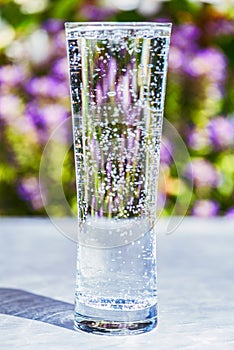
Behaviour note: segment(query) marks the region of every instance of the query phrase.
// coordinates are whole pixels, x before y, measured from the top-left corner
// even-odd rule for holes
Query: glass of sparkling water
[[[94,22],[90,23],[66,23],[66,38],[69,66],[76,174],[78,214],[77,282],[75,300],[75,328],[83,331],[100,334],[119,335],[137,334],[149,331],[157,325],[156,238],[155,232],[157,188],[160,154],[160,148],[169,44],[171,29],[171,23],[133,23]]]

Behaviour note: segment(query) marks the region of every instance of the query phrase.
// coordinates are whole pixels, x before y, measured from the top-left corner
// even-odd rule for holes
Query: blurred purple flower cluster
[[[161,149],[161,167],[164,179],[158,197],[159,209],[168,215],[172,212],[174,203],[178,196],[177,186],[181,188],[181,204],[189,195],[187,183],[193,181],[194,191],[188,214],[200,216],[226,215],[234,218],[234,160],[233,156],[234,144],[234,105],[233,101],[234,81],[232,71],[234,59],[232,47],[234,30],[234,21],[231,15],[219,14],[217,9],[212,10],[212,5],[200,7],[195,17],[186,7],[187,2],[189,9],[190,3],[186,1],[168,6],[168,2],[162,2],[155,13],[150,12],[144,19],[155,21],[167,17],[172,18],[173,28],[169,58],[169,74],[167,90],[165,116],[177,129],[187,146],[191,159],[191,164],[184,164],[184,178],[178,179],[176,169],[177,149],[169,135],[163,134]],[[24,201],[30,209],[29,213],[43,213],[38,184],[38,173],[41,154],[53,130],[70,116],[69,88],[64,27],[63,20],[48,19],[23,36],[19,29],[11,43],[1,52],[0,83],[1,87],[0,104],[0,131],[3,152],[2,171],[0,166],[0,175],[7,184],[15,188],[15,205],[20,206]],[[72,20],[102,21],[109,20],[128,21],[127,13],[111,6],[102,5],[95,0],[91,0],[78,5],[70,12]],[[116,62],[112,62],[107,71],[108,81],[102,86],[97,86],[97,98],[102,105],[101,96],[112,90]],[[75,203],[75,190],[69,185],[75,180],[65,165],[67,196]],[[134,117],[134,111],[130,111],[131,101],[127,93],[125,96],[126,108],[129,112],[129,118]],[[58,141],[66,145],[69,141],[68,133],[64,132]],[[130,77],[126,74],[121,84],[128,86]],[[129,137],[129,149],[133,148],[134,141]],[[129,14],[139,16],[140,12],[136,9]],[[54,6],[59,14],[59,6],[54,1]],[[115,98],[118,99],[120,93],[117,88]],[[18,205],[16,195],[20,198]]]
[[[162,139],[161,143],[160,156],[160,160],[162,164],[170,165],[172,163],[173,159],[173,146],[169,139],[165,136]]]
[[[188,178],[193,180],[196,197],[200,197],[202,192],[203,199],[199,199],[194,202],[191,214],[199,216],[213,216],[220,213],[222,202],[220,199],[220,193],[226,195],[232,202],[233,194],[233,182],[231,179],[234,169],[230,162],[232,161],[230,153],[234,146],[234,121],[232,117],[216,116],[208,120],[204,128],[195,125],[188,133],[187,138],[190,149],[193,152],[198,156],[192,156],[191,164],[186,167],[185,174]],[[228,217],[232,217],[233,213],[229,208],[226,213]],[[212,195],[218,199],[215,200],[211,199]]]
[[[86,4],[82,7],[81,11],[81,15],[85,17],[88,21],[105,21],[116,13],[116,9],[108,7],[104,7],[98,6],[91,4]]]
[[[234,119],[230,119],[222,117],[223,116],[219,116],[210,120],[207,127],[209,138],[210,141],[215,149],[220,151],[228,148],[234,145]]]
[[[234,34],[234,21],[228,18],[220,17],[219,18],[215,18],[209,22],[207,23],[206,30],[207,35],[214,35],[215,37],[224,36],[233,36]]]
[[[209,161],[202,158],[194,158],[188,166],[185,172],[187,177],[192,178],[195,186],[200,188],[201,187],[209,187],[214,188],[218,186],[219,182],[219,175],[217,171],[213,165]]]
[[[199,28],[193,24],[183,24],[173,31],[171,42],[171,46],[169,58],[169,65],[171,70],[179,72],[179,74],[183,73],[188,75],[192,78],[206,77],[210,81],[219,83],[224,81],[226,74],[226,56],[216,47],[203,47],[198,43],[201,36],[201,33]]]
[[[205,127],[203,128],[194,127],[189,130],[188,139],[188,145],[194,150],[200,150],[206,147],[210,147],[215,151],[221,151],[229,148],[234,145],[234,118],[229,118],[222,116],[218,116],[210,119]]]
[[[37,30],[20,42],[20,51],[14,49],[15,41],[9,49],[10,54],[12,58],[12,63],[5,64],[0,69],[0,78],[1,90],[0,103],[1,107],[0,112],[0,123],[2,127],[2,135],[4,136],[6,145],[6,153],[13,154],[11,157],[13,161],[12,165],[15,170],[15,183],[16,191],[21,199],[23,199],[33,211],[38,211],[42,210],[43,206],[40,195],[38,180],[38,172],[40,155],[51,134],[69,115],[69,90],[65,41],[63,24],[61,21],[51,19],[42,24],[42,28]],[[69,143],[68,133],[64,132],[60,137],[59,141],[65,144]],[[37,47],[44,43],[44,47]],[[36,55],[39,49],[41,54]],[[9,142],[9,135],[12,135]],[[30,155],[34,153],[34,158]],[[32,175],[27,174],[29,171]]]
[[[30,178],[25,178],[21,180],[18,186],[18,191],[19,195],[22,199],[30,202],[34,210],[36,210],[40,209],[43,205],[41,197],[39,183],[37,178],[35,177],[28,177]]]
[[[199,200],[195,201],[192,210],[192,214],[196,216],[203,217],[210,217],[215,216],[218,214],[219,210],[219,205],[217,201],[207,200],[202,199],[204,200]]]
[[[201,26],[196,25],[195,21],[190,23],[184,23],[174,28],[171,40],[171,48],[169,58],[169,70],[173,88],[168,94],[169,105],[167,113],[169,118],[171,117],[175,120],[179,131],[184,138],[191,156],[191,162],[185,166],[184,174],[187,179],[193,182],[194,188],[194,198],[191,203],[190,214],[200,216],[212,216],[226,213],[229,217],[233,215],[229,208],[234,199],[234,168],[231,164],[234,147],[234,123],[233,112],[222,110],[227,95],[234,88],[226,83],[230,81],[229,58],[227,54],[217,42],[224,36],[233,36],[234,30],[234,21],[218,18],[217,22],[212,18]],[[220,26],[218,31],[218,22]]]
[[[17,57],[15,64],[2,66],[0,69],[0,78],[2,95],[1,96],[1,106],[0,119],[3,119],[5,123],[15,127],[18,123],[22,132],[34,129],[37,139],[42,145],[47,141],[50,134],[54,129],[58,125],[69,116],[68,81],[65,42],[63,26],[61,21],[53,20],[48,20],[43,25],[43,35],[50,43],[50,52],[48,56],[40,62],[32,60],[28,62],[27,66],[24,65],[25,56]],[[28,47],[28,41],[21,44]],[[35,43],[31,42],[32,50]],[[36,40],[40,39],[37,35]]]

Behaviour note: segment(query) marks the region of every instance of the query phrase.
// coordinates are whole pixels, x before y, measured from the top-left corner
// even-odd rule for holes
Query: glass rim
[[[102,22],[98,21],[100,22],[66,22],[64,23],[65,27],[67,30],[76,28],[88,30],[99,29],[101,30],[104,29],[106,30],[115,28],[136,29],[167,29],[171,29],[173,23],[169,22],[138,22],[134,21],[130,22],[111,22],[106,21]]]

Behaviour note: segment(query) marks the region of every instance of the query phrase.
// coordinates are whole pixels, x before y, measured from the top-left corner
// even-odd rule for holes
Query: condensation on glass
[[[155,230],[156,212],[157,186],[160,156],[160,148],[169,44],[171,28],[170,23],[107,23],[66,23],[66,35],[69,64],[76,174],[78,211],[78,235],[77,278],[75,314],[75,327],[88,332],[110,334],[134,334],[149,331],[157,325],[156,242]]]

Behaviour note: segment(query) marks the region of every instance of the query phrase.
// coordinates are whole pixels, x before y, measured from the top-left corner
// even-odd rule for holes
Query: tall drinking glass
[[[167,64],[171,27],[171,23],[133,23],[93,22],[91,23],[66,23],[66,37],[69,64],[76,174],[78,209],[78,232],[77,283],[75,301],[75,328],[89,332],[103,334],[133,334],[145,332],[154,328],[157,323],[156,243],[155,227],[156,215],[157,184],[160,158],[160,145],[166,82]]]

